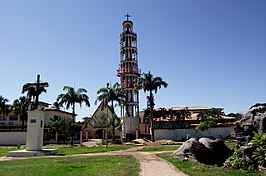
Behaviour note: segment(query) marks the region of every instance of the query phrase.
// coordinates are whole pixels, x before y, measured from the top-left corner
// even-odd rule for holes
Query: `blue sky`
[[[122,29],[121,23],[125,20],[125,14],[129,13],[134,24],[134,30],[138,35],[139,65],[143,72],[151,71],[153,75],[160,76],[169,84],[168,88],[159,90],[155,97],[156,107],[196,106],[223,107],[226,113],[235,112],[244,112],[252,105],[258,102],[266,102],[266,0],[168,0],[164,1],[122,0],[109,1],[99,0],[95,1],[89,0],[39,0],[0,0],[0,59],[1,63],[0,76],[0,95],[9,99],[11,103],[21,96],[22,84],[35,81],[37,74],[41,74],[41,80],[49,82],[48,94],[41,94],[40,100],[53,103],[59,93],[63,93],[62,86],[68,85],[87,89],[91,104],[90,108],[83,106],[82,109],[77,108],[78,119],[92,114],[96,108],[94,104],[97,90],[106,85],[106,82],[119,82],[119,78],[115,75],[119,65],[119,35]],[[140,110],[145,108],[146,96],[141,90]]]

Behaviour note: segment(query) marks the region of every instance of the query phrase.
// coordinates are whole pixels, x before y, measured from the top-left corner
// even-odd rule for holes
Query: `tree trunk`
[[[152,142],[155,142],[154,133],[154,123],[152,119],[151,122],[151,138]]]
[[[153,95],[151,90],[150,92],[150,96],[149,100],[150,108],[150,117],[151,131],[151,139],[154,143],[155,142],[154,133],[154,127],[153,114],[154,106],[153,99]]]
[[[73,103],[73,108],[72,106],[73,111],[72,112],[73,120],[72,133],[71,141],[71,145],[73,145],[74,135],[74,130],[75,116],[75,103]]]
[[[110,123],[111,126],[112,124],[112,141],[114,144],[115,138],[115,122],[113,118],[115,118],[114,115],[115,117],[114,106],[113,99],[111,102],[112,113],[111,111],[112,118],[111,116],[112,120],[111,118],[113,124]]]
[[[112,131],[112,141],[114,144],[115,140],[115,126],[113,124]]]
[[[25,127],[24,123],[24,119],[22,119],[22,133],[24,130],[24,125]]]

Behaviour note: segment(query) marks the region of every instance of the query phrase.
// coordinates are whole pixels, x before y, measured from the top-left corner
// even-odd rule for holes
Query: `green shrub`
[[[255,151],[254,151],[252,156],[257,163],[261,166],[265,167],[266,165],[266,136],[261,133],[258,133],[260,134],[254,132],[254,140],[250,143],[252,143],[252,145],[256,147]]]
[[[200,131],[204,131],[209,129],[211,128],[216,124],[217,120],[218,119],[211,117],[209,117],[207,118],[201,122],[200,123],[196,128],[196,130]]]
[[[249,164],[250,163],[246,162],[245,158],[241,152],[240,149],[236,149],[232,156],[231,156],[227,159],[225,163],[225,167],[230,167],[235,169],[239,169],[249,171],[251,172],[254,171],[254,166]]]

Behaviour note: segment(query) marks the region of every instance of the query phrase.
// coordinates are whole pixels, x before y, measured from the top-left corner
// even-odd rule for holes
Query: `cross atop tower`
[[[130,14],[129,16],[128,12],[125,16],[126,16],[127,20],[128,22],[129,20]]]

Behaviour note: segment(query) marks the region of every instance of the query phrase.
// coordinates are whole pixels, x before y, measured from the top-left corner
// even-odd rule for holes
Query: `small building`
[[[88,117],[83,127],[82,126],[83,137],[85,132],[85,139],[91,138],[96,139],[105,139],[106,129],[107,116],[108,116],[108,120],[109,122],[112,117],[112,114],[117,124],[117,128],[120,124],[120,120],[110,106],[106,106],[103,101],[102,101],[97,108],[91,117]],[[116,138],[120,138],[121,133],[117,130],[116,129],[115,136]],[[110,128],[109,126],[108,133],[108,138],[111,138],[112,133]]]

